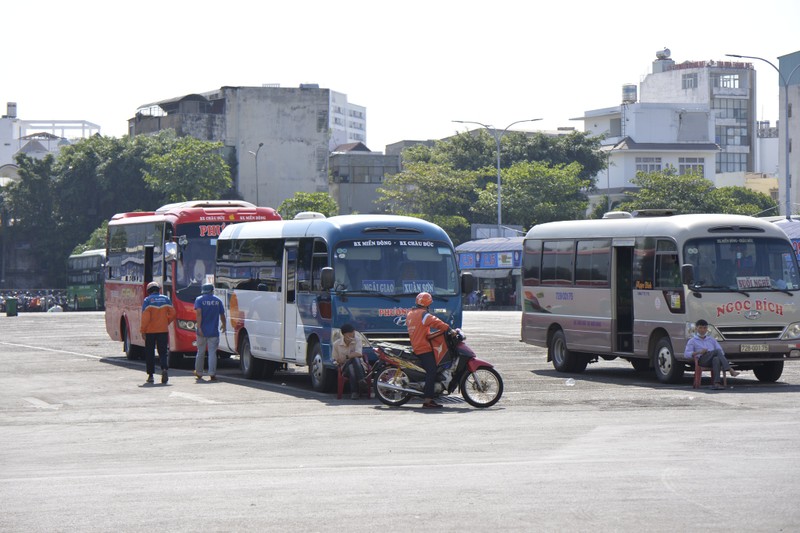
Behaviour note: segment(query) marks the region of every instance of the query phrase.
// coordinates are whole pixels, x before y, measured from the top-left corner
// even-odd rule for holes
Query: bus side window
[[[328,250],[327,245],[324,240],[318,238],[314,240],[311,270],[312,282],[312,290],[317,291],[322,291],[321,276],[321,272],[323,268],[329,266],[328,261]]]
[[[678,287],[681,285],[680,272],[677,256],[677,254],[660,254],[658,258],[656,278],[660,287]]]

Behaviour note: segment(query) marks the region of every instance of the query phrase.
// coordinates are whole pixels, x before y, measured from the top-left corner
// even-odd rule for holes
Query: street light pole
[[[496,144],[496,156],[497,178],[497,225],[502,227],[501,174],[501,149],[500,140],[510,127],[516,124],[526,122],[532,122],[542,120],[540,117],[535,119],[526,119],[513,122],[507,126],[500,132],[492,126],[475,121],[470,121],[454,120],[451,122],[466,124],[473,124],[478,125],[488,130],[494,137]]]
[[[789,152],[790,146],[788,117],[789,109],[789,83],[794,73],[798,70],[799,64],[790,72],[788,78],[784,78],[779,68],[768,60],[760,57],[734,54],[726,54],[726,56],[744,59],[753,59],[762,61],[766,63],[776,70],[778,74],[784,89],[784,103],[782,120],[784,124],[785,170],[785,214],[787,219],[791,220],[791,216],[792,212],[791,207],[790,191],[791,187],[791,175],[789,166],[790,160]]]
[[[259,194],[259,185],[258,162],[258,154],[261,148],[263,147],[264,143],[260,142],[255,152],[251,150],[247,151],[254,156],[255,162],[256,191],[256,205],[260,207]]]

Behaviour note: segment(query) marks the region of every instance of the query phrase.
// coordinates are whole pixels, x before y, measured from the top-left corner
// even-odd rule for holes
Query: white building
[[[17,102],[7,102],[7,113],[0,118],[0,179],[0,184],[5,184],[10,180],[17,179],[17,166],[14,159],[18,153],[23,153],[31,157],[40,159],[49,154],[57,154],[62,146],[71,144],[71,140],[83,138],[100,132],[100,126],[83,120],[24,120],[17,117]]]
[[[712,110],[715,120],[712,141],[719,145],[720,149],[715,158],[714,173],[735,173],[736,177],[726,177],[727,182],[744,182],[745,173],[755,171],[756,135],[756,73],[751,63],[732,61],[686,61],[677,65],[671,58],[669,49],[658,52],[650,73],[640,83],[639,100],[643,103],[705,104]]]
[[[222,142],[232,170],[235,189],[246,200],[264,206],[277,207],[297,192],[329,192],[328,164],[329,152],[337,146],[366,139],[366,109],[348,102],[345,94],[321,88],[316,84],[304,84],[297,88],[285,88],[275,85],[256,87],[226,87],[200,94],[191,94],[141,106],[129,123],[129,135],[147,134],[172,128],[180,135],[189,135],[202,140]]]
[[[608,168],[595,177],[597,193],[590,196],[590,203],[594,206],[603,195],[608,196],[610,206],[614,206],[636,187],[631,181],[638,171],[651,172],[674,168],[679,175],[691,172],[699,173],[709,180],[714,180],[714,160],[719,148],[713,141],[714,121],[709,107],[704,104],[634,103],[635,98],[626,92],[626,102],[614,107],[587,111],[582,118],[585,131],[593,135],[606,135],[601,145],[608,158]]]

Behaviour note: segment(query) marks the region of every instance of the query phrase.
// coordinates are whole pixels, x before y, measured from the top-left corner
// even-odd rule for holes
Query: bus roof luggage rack
[[[219,208],[234,207],[255,208],[256,206],[252,203],[240,200],[194,200],[190,201],[180,202],[164,205],[157,209],[156,212],[163,212],[175,209],[184,208]]]
[[[672,216],[677,214],[675,209],[639,209],[641,210],[636,210],[631,213],[632,217],[661,217]]]

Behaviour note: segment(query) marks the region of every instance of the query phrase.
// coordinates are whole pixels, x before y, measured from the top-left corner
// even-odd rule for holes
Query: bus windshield
[[[179,300],[186,302],[193,302],[201,293],[201,286],[205,283],[213,283],[214,265],[216,250],[217,235],[207,235],[205,229],[209,226],[204,224],[181,224],[176,231],[176,239],[179,245],[179,256],[176,266],[175,292]]]
[[[726,237],[722,238],[700,238],[687,241],[684,247],[684,262],[694,265],[694,282],[693,289],[715,291],[749,291],[800,290],[800,281],[794,252],[788,243],[780,239],[741,237],[735,238]]]
[[[455,258],[450,245],[429,240],[411,239],[378,238],[372,239],[343,240],[336,244],[334,252],[335,291],[378,293],[392,295],[408,295],[426,291],[435,296],[454,296],[460,289]]]

